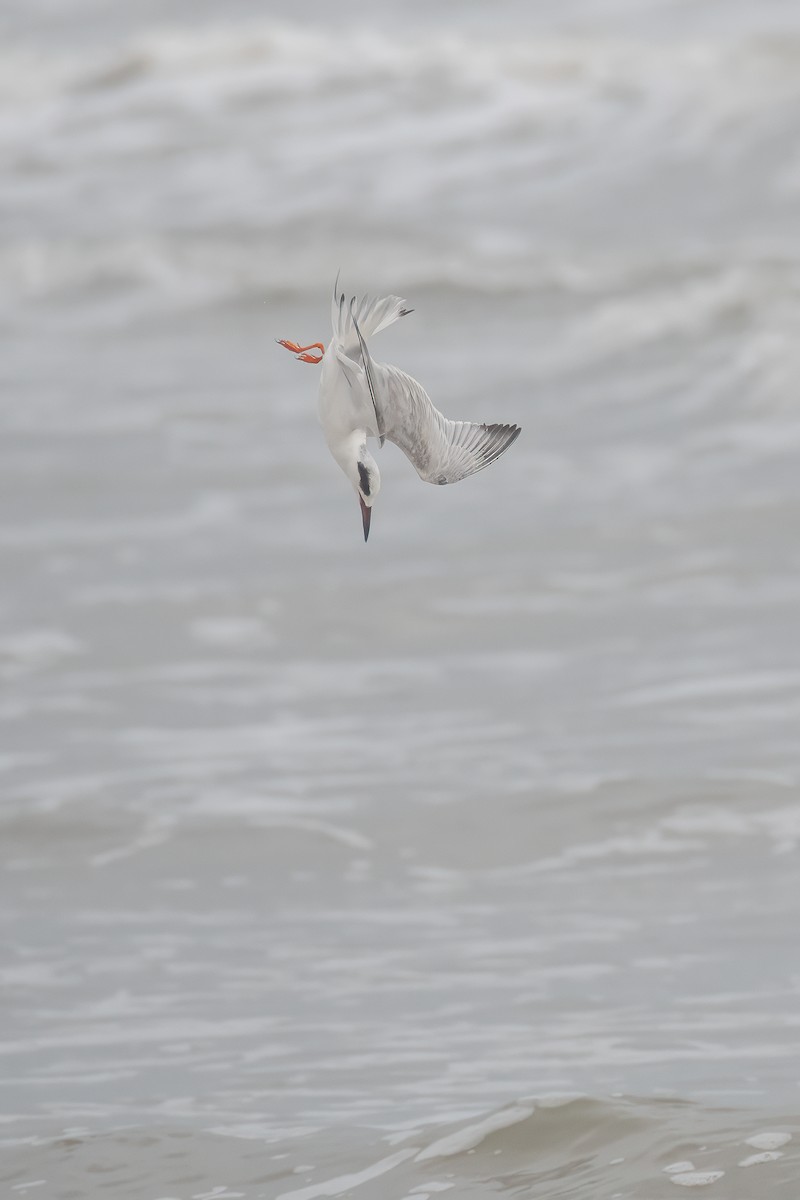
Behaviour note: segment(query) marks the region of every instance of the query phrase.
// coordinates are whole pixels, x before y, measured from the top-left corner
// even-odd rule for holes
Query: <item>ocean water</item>
[[[796,1198],[800,1184],[800,654],[797,634],[800,599],[800,13],[794,5],[570,0],[558,6],[307,5],[163,5],[7,4],[0,22],[0,715],[0,1179],[8,1197],[156,1200],[495,1197],[657,1200],[696,1186],[721,1199]],[[338,268],[347,290],[402,293],[416,312],[374,341],[373,354],[418,376],[448,416],[520,423],[524,433],[497,466],[453,488],[424,488],[396,447],[377,451],[384,483],[365,547],[355,497],[325,448],[314,414],[318,371],[293,361],[274,339],[328,340],[329,294]]]

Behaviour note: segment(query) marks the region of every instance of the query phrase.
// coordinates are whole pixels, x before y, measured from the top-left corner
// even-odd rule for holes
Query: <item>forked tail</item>
[[[381,298],[372,298],[368,295],[354,301],[351,311],[351,301],[338,287],[339,278],[338,273],[333,292],[331,313],[334,338],[349,357],[360,360],[359,341],[353,320],[353,314],[364,339],[373,336],[412,311],[404,299],[393,295]]]

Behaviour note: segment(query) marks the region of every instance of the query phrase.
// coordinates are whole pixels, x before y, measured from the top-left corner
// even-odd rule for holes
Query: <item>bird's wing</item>
[[[488,466],[509,448],[522,430],[517,426],[506,424],[484,424],[449,420],[434,407],[423,387],[414,379],[395,367],[373,362],[363,346],[367,380],[372,379],[381,434],[401,448],[423,480],[435,484],[446,484],[456,482]]]
[[[343,292],[338,292],[338,275],[332,299],[332,320],[337,359],[351,387],[362,387],[372,400],[381,446],[387,437],[403,450],[423,480],[439,484],[456,482],[490,465],[512,444],[521,431],[516,425],[484,424],[448,420],[434,407],[421,384],[397,368],[373,362],[365,339],[412,311],[400,297],[392,296],[372,301],[367,295],[359,301],[354,297],[348,303]]]

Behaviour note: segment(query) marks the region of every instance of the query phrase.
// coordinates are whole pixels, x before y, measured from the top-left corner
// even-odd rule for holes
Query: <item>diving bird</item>
[[[337,276],[332,299],[332,337],[327,349],[321,341],[303,346],[285,339],[278,343],[295,354],[299,361],[322,365],[317,411],[330,452],[352,484],[360,504],[365,543],[369,535],[372,509],[381,487],[379,467],[367,448],[367,437],[390,440],[405,453],[423,481],[440,485],[457,482],[491,464],[510,447],[522,430],[515,424],[481,424],[446,419],[433,405],[421,384],[398,368],[373,361],[366,341],[411,311],[404,300],[396,296],[372,299],[368,296],[346,300],[344,292],[339,293]]]

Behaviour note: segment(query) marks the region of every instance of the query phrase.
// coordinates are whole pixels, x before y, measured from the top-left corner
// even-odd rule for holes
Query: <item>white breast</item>
[[[377,436],[377,431],[374,407],[368,392],[363,383],[363,370],[354,363],[350,380],[347,372],[342,369],[333,349],[329,347],[323,359],[317,407],[318,417],[323,428],[328,446],[339,443],[355,430],[365,431],[369,436]]]

